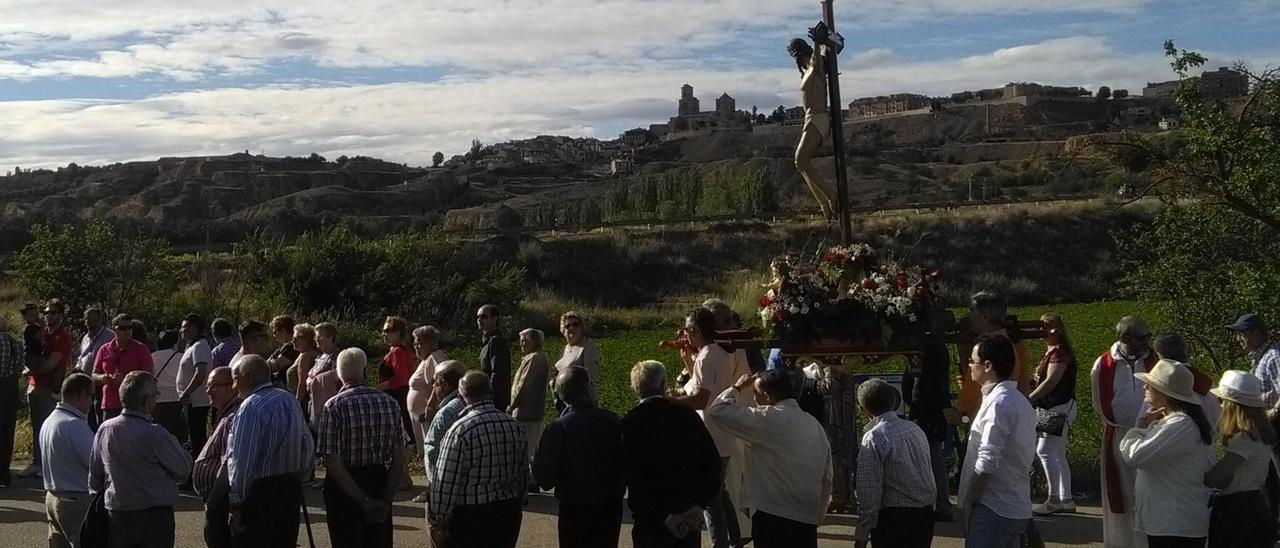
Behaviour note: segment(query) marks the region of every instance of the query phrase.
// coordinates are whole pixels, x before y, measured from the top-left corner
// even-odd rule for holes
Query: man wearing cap
[[[1274,414],[1280,403],[1280,343],[1271,339],[1264,321],[1258,314],[1249,313],[1243,315],[1226,328],[1234,332],[1235,338],[1249,355],[1253,374],[1261,381],[1263,401],[1268,412]]]
[[[1126,432],[1137,423],[1144,400],[1143,388],[1134,375],[1148,372],[1159,359],[1150,348],[1151,332],[1144,320],[1135,316],[1125,316],[1116,325],[1117,340],[1110,349],[1096,360],[1091,372],[1091,388],[1093,407],[1103,421],[1102,468],[1103,529],[1104,547],[1109,548],[1135,547],[1142,548],[1147,547],[1146,536],[1134,531],[1134,493],[1136,477],[1133,468],[1125,464],[1119,453],[1119,443]]]

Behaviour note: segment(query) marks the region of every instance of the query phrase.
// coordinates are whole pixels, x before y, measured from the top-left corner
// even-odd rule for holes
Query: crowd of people
[[[854,546],[930,547],[936,521],[959,521],[968,547],[1043,545],[1035,517],[1076,511],[1066,442],[1077,413],[1078,358],[1060,315],[1041,317],[1047,350],[1035,363],[998,294],[981,291],[969,303],[970,344],[960,344],[959,391],[952,399],[951,351],[941,341],[926,344],[901,389],[875,378],[858,383],[840,366],[784,363],[723,342],[739,321],[726,304],[713,298],[687,315],[679,348],[684,372],[670,383],[664,363],[643,360],[629,369],[636,404],[622,416],[598,406],[602,357],[581,316],[570,311],[559,319],[565,350],[553,364],[543,352],[543,331],[520,330],[516,368],[499,307],[485,304],[475,314],[482,345],[473,371],[445,353],[438,328],[388,316],[380,329],[389,351],[375,363],[361,348],[343,348],[334,323],[299,323],[286,316],[240,324],[193,314],[153,337],[131,316],[87,308],[78,338],[72,336],[61,301],[21,306],[22,332],[13,336],[0,324],[0,486],[8,486],[21,376],[32,430],[32,463],[16,475],[43,479],[50,546],[173,547],[178,493],[186,489],[204,500],[204,540],[210,548],[296,546],[305,512],[304,489],[322,489],[328,535],[333,546],[392,546],[395,493],[413,487],[408,462],[417,453],[427,473],[427,486],[412,500],[425,505],[428,544],[441,547],[514,547],[530,492],[554,491],[560,547],[617,546],[625,510],[629,510],[633,545],[643,548],[700,546],[704,527],[714,547],[817,548],[819,526],[829,513],[857,512]],[[1226,371],[1217,383],[1191,364],[1187,341],[1175,332],[1154,337],[1143,320],[1127,316],[1116,324],[1116,342],[1096,359],[1089,375],[1093,407],[1103,421],[1101,471],[1105,546],[1270,546],[1275,539],[1280,485],[1271,462],[1277,436],[1271,422],[1280,407],[1280,349],[1260,317],[1249,313],[1228,327],[1252,359],[1252,371]],[[1032,504],[1032,469],[1038,459],[1046,480],[1046,500]],[[958,484],[953,505],[948,460],[956,452]]]

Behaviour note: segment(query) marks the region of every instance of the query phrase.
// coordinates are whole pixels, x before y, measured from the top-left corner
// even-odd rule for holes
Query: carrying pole
[[[829,114],[831,118],[831,137],[836,175],[837,197],[837,211],[839,219],[840,234],[842,246],[852,244],[851,218],[849,207],[845,146],[843,131],[843,110],[840,94],[837,53],[828,47],[825,57],[827,66],[827,75],[829,102]],[[821,0],[822,19],[832,35],[836,32],[833,10],[833,0]]]

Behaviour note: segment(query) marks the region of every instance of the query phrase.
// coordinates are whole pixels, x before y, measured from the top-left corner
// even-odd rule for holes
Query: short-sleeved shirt
[[[699,389],[708,390],[712,399],[734,384],[731,356],[717,344],[712,343],[702,347],[694,359],[694,366],[690,380],[685,385],[685,393],[693,396]],[[698,410],[698,415],[702,417],[721,457],[731,456],[735,443],[735,438],[713,422],[706,421],[705,410]]]
[[[179,387],[186,387],[197,374],[197,365],[201,363],[207,364],[206,373],[213,369],[213,354],[207,341],[202,338],[189,345],[184,351],[178,364],[176,381]],[[193,407],[207,407],[211,405],[207,391],[198,386],[191,394],[190,403]]]
[[[46,328],[40,331],[44,347],[41,356],[46,357],[57,352],[61,357],[59,361],[51,371],[37,375],[32,375],[29,379],[29,385],[56,393],[59,392],[72,350],[72,337],[65,327],[59,327],[55,329]]]
[[[403,446],[409,439],[403,427],[399,403],[389,395],[365,385],[346,385],[337,395],[324,404],[324,413],[319,421],[317,451],[321,455],[336,454],[347,467],[361,467],[386,464],[390,462],[394,448],[398,445]]]
[[[1272,453],[1271,448],[1262,442],[1256,441],[1243,433],[1237,433],[1227,443],[1226,452],[1236,454],[1243,458],[1244,462],[1237,467],[1228,486],[1219,492],[1222,495],[1262,489],[1266,481]]]
[[[406,346],[398,345],[391,348],[389,352],[384,357],[379,369],[379,376],[380,382],[389,382],[388,390],[397,390],[407,386],[410,378],[418,364],[414,354]]]
[[[177,380],[179,368],[178,364],[181,354],[175,349],[157,350],[151,354],[153,371],[157,379],[157,387],[160,394],[157,400],[158,403],[170,403],[179,401],[180,385]]]
[[[138,370],[152,371],[152,361],[150,349],[144,344],[136,340],[132,340],[123,348],[119,348],[115,340],[101,347],[95,359],[93,372],[99,374],[120,374],[119,378],[102,386],[102,409],[123,409],[119,394],[120,382],[127,373]]]

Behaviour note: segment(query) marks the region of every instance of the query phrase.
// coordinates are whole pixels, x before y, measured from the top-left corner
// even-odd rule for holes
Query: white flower
[[[796,305],[792,305],[788,310],[793,314],[796,314],[800,312],[800,308]]]
[[[808,306],[804,304],[800,309],[799,313],[803,315],[808,314],[810,310]]]

